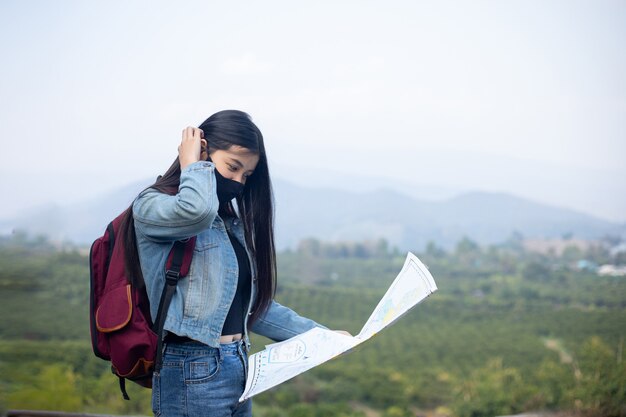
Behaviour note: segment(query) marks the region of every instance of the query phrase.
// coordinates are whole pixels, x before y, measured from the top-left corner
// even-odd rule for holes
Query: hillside
[[[445,248],[451,248],[464,236],[470,236],[479,243],[485,245],[503,242],[514,233],[521,233],[524,237],[548,238],[572,235],[579,238],[595,239],[608,235],[626,235],[626,225],[613,223],[571,210],[545,205],[507,194],[478,192],[467,193],[441,201],[422,201],[388,189],[366,192],[351,192],[330,188],[303,187],[281,180],[275,180],[276,214],[276,239],[278,249],[293,248],[302,239],[312,237],[327,241],[353,241],[385,239],[400,250],[422,250],[430,240]],[[108,221],[130,204],[137,193],[151,182],[147,180],[134,183],[96,199],[68,207],[46,206],[31,210],[16,218],[0,220],[0,234],[7,234],[16,229],[25,230],[32,234],[45,234],[56,240],[67,240],[86,245],[102,233]]]
[[[573,270],[565,258],[543,256],[505,247],[461,249],[453,253],[421,254],[440,290],[396,323],[360,347],[255,398],[256,415],[260,417],[327,416],[363,417],[359,410],[366,406],[378,416],[413,417],[418,410],[437,410],[437,415],[462,417],[504,415],[539,410],[579,411],[589,416],[621,416],[626,399],[626,363],[623,359],[624,324],[626,320],[626,280]],[[149,392],[130,384],[132,402],[122,400],[106,363],[94,357],[90,350],[87,309],[89,289],[86,257],[73,252],[58,252],[41,242],[30,242],[26,247],[6,242],[0,246],[0,314],[5,318],[0,325],[0,408],[33,408],[33,397],[42,409],[123,414],[149,414]],[[357,333],[402,265],[404,255],[383,254],[366,258],[344,257],[333,259],[311,255],[305,251],[280,252],[278,301],[330,327]],[[260,350],[268,341],[256,335],[253,339],[254,350]]]

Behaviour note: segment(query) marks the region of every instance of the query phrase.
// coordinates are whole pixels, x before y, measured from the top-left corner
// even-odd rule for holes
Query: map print
[[[403,267],[357,336],[352,337],[322,328],[315,328],[285,341],[269,345],[262,351],[250,356],[248,377],[240,402],[275,386],[331,359],[367,340],[397,320],[420,302],[437,290],[434,279],[424,264],[413,253],[408,253]]]

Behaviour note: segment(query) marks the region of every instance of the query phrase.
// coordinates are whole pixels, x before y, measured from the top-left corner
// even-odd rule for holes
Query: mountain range
[[[554,238],[566,235],[586,239],[596,239],[608,235],[626,235],[626,225],[604,220],[573,210],[546,205],[504,193],[468,192],[439,201],[418,200],[400,192],[382,188],[368,191],[354,192],[328,187],[314,187],[302,186],[276,178],[273,183],[276,203],[276,244],[278,249],[293,248],[303,239],[312,237],[324,241],[355,241],[385,239],[393,246],[403,250],[421,250],[430,240],[443,248],[452,248],[464,235],[483,245],[503,242],[515,232],[530,238]],[[130,204],[137,193],[152,182],[147,180],[135,182],[94,199],[69,206],[50,204],[31,209],[13,218],[0,220],[0,234],[7,234],[15,230],[23,230],[31,234],[44,234],[54,241],[70,241],[77,244],[88,244],[104,232],[107,223]]]

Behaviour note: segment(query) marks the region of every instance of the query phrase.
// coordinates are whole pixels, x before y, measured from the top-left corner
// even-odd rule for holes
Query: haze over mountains
[[[401,250],[421,250],[430,240],[448,249],[466,235],[481,244],[502,243],[516,231],[527,237],[560,237],[567,234],[580,238],[594,239],[609,235],[626,235],[626,225],[603,220],[576,211],[545,205],[504,193],[469,192],[438,201],[417,200],[403,193],[385,188],[369,191],[353,192],[327,187],[306,187],[275,178],[274,182],[276,205],[276,242],[279,249],[294,248],[301,239],[313,237],[325,241],[359,241],[383,238]],[[33,209],[14,218],[0,220],[0,234],[7,234],[18,228],[32,234],[45,234],[54,240],[67,240],[80,244],[88,244],[101,234],[109,221],[129,205],[140,190],[150,184],[151,179],[133,183],[100,197],[67,207],[52,204]]]

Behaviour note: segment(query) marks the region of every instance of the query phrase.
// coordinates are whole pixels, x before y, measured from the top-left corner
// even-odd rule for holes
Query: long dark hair
[[[220,206],[219,214],[236,215],[238,211],[244,227],[246,243],[253,255],[256,264],[258,293],[248,323],[252,323],[267,311],[275,294],[276,288],[276,261],[273,226],[274,222],[273,194],[263,136],[248,114],[238,110],[225,110],[213,114],[198,127],[204,132],[204,138],[208,141],[209,152],[216,150],[226,150],[235,145],[241,146],[258,155],[259,160],[254,171],[247,179],[242,196],[237,198],[237,210],[233,206],[231,202]],[[144,287],[144,283],[139,261],[131,204],[124,214],[120,228],[120,232],[124,237],[127,276],[131,278],[131,283],[138,287]],[[181,173],[179,160],[177,157],[168,170],[149,187],[170,195],[178,194]]]

